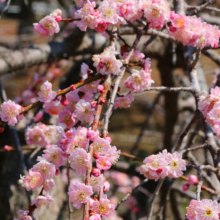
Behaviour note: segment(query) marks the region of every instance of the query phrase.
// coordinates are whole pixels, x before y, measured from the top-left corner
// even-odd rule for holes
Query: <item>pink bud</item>
[[[105,64],[103,62],[99,62],[99,67],[102,68],[103,68]]]
[[[105,139],[109,141],[111,144],[112,138],[110,136],[106,136]]]
[[[100,176],[101,172],[99,169],[95,168],[93,168],[92,173],[93,176],[98,177]]]
[[[59,15],[57,16],[56,17],[56,21],[58,22],[62,21],[62,17]]]
[[[97,101],[92,101],[91,106],[93,107],[91,108],[96,108],[97,106]]]
[[[94,159],[97,159],[95,160],[99,159],[100,155],[96,152],[94,152],[93,155]]]
[[[198,183],[198,177],[194,175],[190,175],[188,178],[188,184],[190,185],[194,185]]]
[[[118,92],[120,92],[120,87],[118,87]]]
[[[60,169],[58,169],[60,168],[56,169],[55,175],[59,175],[60,173]]]
[[[75,85],[71,85],[69,88],[71,92],[72,91],[76,90],[76,86]]]
[[[189,188],[189,184],[183,184],[182,187],[183,191],[187,191]]]
[[[96,141],[94,140],[98,137],[98,133],[96,131],[88,129],[87,134],[87,138],[91,141]]]
[[[128,50],[128,46],[127,45],[123,45],[120,49],[122,53],[126,52]]]
[[[0,127],[0,133],[3,133],[4,131],[4,127]]]
[[[103,104],[107,101],[105,99],[101,98],[100,101],[101,104]]]
[[[155,171],[159,174],[164,170],[162,168],[159,168],[159,169]]]
[[[60,102],[63,106],[67,106],[68,104],[68,99],[67,101],[66,95],[62,95],[62,97],[60,101]]]
[[[104,90],[104,86],[102,85],[98,85],[98,92],[102,92]]]
[[[4,151],[7,152],[12,151],[10,150],[14,150],[15,149],[10,146],[6,145],[4,147]]]
[[[175,32],[176,30],[176,28],[171,25],[169,27],[169,31],[171,32]]]
[[[110,183],[107,181],[105,181],[104,184],[104,192],[109,191],[110,187]]]

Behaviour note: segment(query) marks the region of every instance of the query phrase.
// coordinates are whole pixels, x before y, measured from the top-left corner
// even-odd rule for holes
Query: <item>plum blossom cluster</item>
[[[219,112],[220,106],[220,89],[217,85],[216,87],[211,89],[210,94],[208,95],[204,93],[204,94],[200,96],[200,99],[198,103],[198,107],[199,109],[203,114],[206,119],[206,122],[210,124],[212,127],[215,134],[216,132],[217,137],[220,138],[220,116]]]
[[[33,24],[34,28],[34,31],[37,32],[37,33],[45,36],[52,35],[59,32],[60,30],[60,28],[58,22],[60,22],[62,19],[61,15],[62,13],[60,9],[56,9],[47,16],[40,20],[39,23],[35,23]]]
[[[173,36],[176,40],[180,41],[184,44],[182,45],[187,45],[196,47],[200,49],[202,49],[207,46],[216,47],[218,47],[219,38],[220,36],[220,32],[217,26],[210,25],[206,23],[201,21],[201,19],[196,17],[197,16],[188,16],[176,14],[172,11],[170,14],[170,18],[171,24],[169,27],[169,32],[170,36]]]
[[[213,201],[209,199],[204,199],[200,200],[191,200],[189,207],[185,208],[187,209],[187,213],[186,216],[188,220],[219,220],[220,210],[220,208],[217,201]]]
[[[33,127],[28,127],[25,134],[26,137],[26,141],[28,145],[32,145],[44,147],[48,145],[57,144],[60,139],[60,138],[64,133],[63,128],[59,126],[53,125],[47,125],[40,123],[39,123]]]
[[[164,25],[169,19],[170,8],[169,3],[165,0],[148,0],[150,1],[140,0],[141,1],[133,0],[118,1],[112,0],[105,0],[100,3],[96,10],[96,2],[84,1],[83,0],[79,1],[76,1],[77,6],[82,7],[81,9],[77,10],[74,14],[74,19],[81,19],[78,21],[74,21],[75,25],[80,28],[81,31],[86,31],[87,27],[94,29],[98,32],[102,33],[106,30],[113,25],[118,25],[116,26],[122,25],[127,23],[127,21],[133,22],[141,18],[143,15],[149,23],[151,28],[161,29]]]
[[[144,160],[144,165],[141,165],[140,170],[139,168],[140,173],[144,175],[146,178],[153,179],[156,181],[160,178],[164,178],[167,176],[171,178],[177,178],[181,176],[186,169],[186,161],[182,159],[182,154],[178,152],[170,153],[167,152],[167,150],[163,150],[162,153],[160,153],[156,155],[151,155]]]

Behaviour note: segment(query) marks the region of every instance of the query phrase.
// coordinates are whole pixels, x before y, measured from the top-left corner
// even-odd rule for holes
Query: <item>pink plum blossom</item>
[[[1,105],[1,109],[0,114],[1,120],[5,122],[8,122],[9,125],[15,125],[17,122],[18,121],[16,117],[19,115],[19,111],[21,110],[21,106],[10,100],[6,101],[8,102],[3,102]]]
[[[42,185],[43,181],[43,178],[40,172],[33,172],[30,168],[29,173],[30,174],[26,176],[21,179],[21,182],[22,186],[26,188],[26,190],[34,190]]]
[[[105,194],[103,195],[102,196],[99,201],[94,201],[92,205],[92,208],[94,211],[96,213],[107,218],[108,218],[109,215],[111,211],[114,211],[115,206],[112,204],[110,204],[110,200],[108,200],[106,195]]]
[[[87,123],[91,123],[94,119],[94,115],[95,111],[92,107],[91,109],[91,105],[90,103],[85,101],[86,100],[81,99],[76,105],[76,109],[75,112],[77,119],[79,119],[81,121],[86,121]]]
[[[40,20],[39,23],[44,29],[48,31],[49,35],[52,35],[59,32],[60,30],[59,24],[57,22],[54,16],[48,15],[50,16],[47,16]]]
[[[42,176],[44,180],[46,180],[52,178],[55,174],[56,168],[55,170],[55,165],[53,165],[53,164],[46,161],[45,159],[41,158],[37,160],[41,160],[36,164],[34,165],[32,169],[34,172],[38,172],[41,173]]]
[[[187,213],[186,215],[189,220],[195,220],[196,215],[195,210],[196,208],[201,202],[197,200],[191,200],[189,205],[190,206],[185,209],[187,209]]]
[[[105,179],[102,173],[101,175],[100,175],[97,177],[96,177],[92,175],[91,178],[91,185],[93,189],[94,192],[99,192],[100,188],[104,183]]]
[[[42,126],[38,125],[32,128],[30,127],[27,128],[25,136],[26,136],[26,141],[28,145],[30,145],[45,146],[47,143],[46,138],[43,132]]]
[[[97,137],[98,139],[99,135],[98,131],[95,131],[90,128],[89,128],[87,132],[87,138],[91,141],[95,141]]]
[[[20,216],[18,218],[12,219],[15,220],[32,220],[32,218],[29,214],[28,216],[29,212],[30,211],[27,211],[19,210],[18,213]]]
[[[69,196],[69,200],[74,203],[73,204],[73,205],[76,209],[80,209],[82,205],[88,202],[90,197],[93,193],[92,188],[91,186],[88,186],[82,183],[76,182],[72,184],[71,185],[68,192]]]
[[[111,158],[104,156],[100,156],[99,159],[96,160],[96,164],[98,169],[102,170],[106,170],[110,169],[111,165],[113,161],[112,158]]]
[[[90,153],[87,153],[84,149],[80,148],[75,148],[77,149],[73,150],[69,158],[71,163],[70,166],[74,169],[75,169],[77,174],[80,175],[86,175],[86,170],[87,170],[90,158]]]
[[[60,101],[56,100],[55,101],[47,102],[45,102],[43,107],[44,107],[46,113],[47,113],[51,115],[58,115],[58,112],[62,111],[63,109],[64,111],[64,105],[63,107],[60,103]]]
[[[82,86],[80,90],[85,93],[87,93],[84,95],[88,96],[88,94],[91,94],[93,96],[92,92],[93,93],[96,93],[98,90],[98,85],[99,87],[100,80],[96,80],[96,81],[91,82],[83,86]],[[90,99],[86,98],[84,97],[86,96],[81,97],[86,101],[91,101],[92,97]]]
[[[178,152],[173,152],[175,153],[169,154],[168,155],[167,154],[166,159],[169,164],[169,171],[168,176],[171,178],[176,178],[180,177],[183,173],[182,171],[186,170],[186,161],[182,159],[182,154]]]
[[[70,91],[72,92],[68,93],[66,97],[67,97],[68,103],[68,105],[64,108],[67,110],[73,113],[75,111],[76,107],[75,107],[78,101],[80,100],[79,96],[76,91]]]
[[[34,205],[38,208],[42,206],[42,205],[46,205],[47,206],[54,200],[51,196],[47,194],[47,195],[44,196],[42,195],[37,196],[32,202],[32,205]]]
[[[151,78],[151,76],[149,72],[147,72],[143,69],[142,69],[139,71],[135,69],[131,69],[132,75],[127,78],[124,82],[126,87],[130,89],[135,92],[143,92],[145,88],[146,89],[149,88],[154,81]]]
[[[49,31],[44,28],[41,24],[37,23],[33,23],[34,29],[33,30],[37,33],[41,35],[48,36],[49,35]]]
[[[44,102],[49,102],[53,100],[56,96],[56,92],[54,91],[52,91],[52,84],[49,82],[47,81],[45,82],[41,85],[40,90],[38,93],[39,97],[38,98],[39,101]]]
[[[93,64],[96,68],[98,72],[104,75],[112,74],[116,75],[119,72],[122,65],[122,63],[121,61],[116,59],[115,54],[115,47],[111,46],[109,47],[108,47],[99,55],[93,55],[93,58],[94,64]]]
[[[71,111],[65,110],[62,111],[58,113],[59,117],[59,121],[60,125],[62,125],[66,128],[71,128],[77,123],[77,119],[75,114],[70,112]]]
[[[218,203],[217,201],[213,201],[209,199],[202,199],[199,204],[197,204],[195,211],[196,215],[196,219],[201,220],[218,220],[219,218],[219,214],[218,216],[219,211],[218,207]]]
[[[134,101],[134,98],[130,92],[128,95],[120,97],[118,97],[115,99],[114,108],[114,109],[121,108],[128,108],[130,107],[130,103]]]
[[[93,71],[89,69],[89,67],[86,63],[82,63],[81,68],[81,74],[80,74],[82,78],[82,80],[84,80],[88,78],[89,74],[93,73]]]
[[[43,182],[44,191],[51,191],[49,190],[55,186],[55,183],[53,179],[48,179]]]
[[[109,150],[110,152],[111,147],[109,141],[104,139],[105,138],[97,137],[94,142],[93,145],[94,143],[94,152],[95,152],[102,156],[106,155]]]
[[[56,168],[58,168],[66,163],[67,159],[65,156],[65,155],[62,149],[56,146],[57,145],[53,145],[51,146],[47,149],[42,152],[44,152],[43,157],[44,158],[49,162],[55,165]]]

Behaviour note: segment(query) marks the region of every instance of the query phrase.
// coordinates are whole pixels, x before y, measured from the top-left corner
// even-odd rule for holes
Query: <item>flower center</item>
[[[175,167],[177,166],[177,162],[175,161],[171,161],[170,166]]]
[[[141,83],[141,77],[137,76],[134,77],[134,82],[137,83]]]
[[[206,211],[205,209],[205,215],[207,216],[211,216],[212,214],[212,210],[211,209],[207,209]]]
[[[152,9],[152,15],[154,16],[158,16],[159,15],[159,11],[156,9]]]
[[[68,126],[71,122],[71,115],[67,115],[66,117],[65,115],[64,121]]]
[[[106,213],[107,211],[108,213],[109,208],[106,204],[100,203],[97,208],[100,212],[102,214]]]
[[[87,109],[85,109],[84,113],[87,114],[89,114],[89,110]]]
[[[102,152],[103,146],[100,144],[99,144],[95,146],[96,151],[100,152],[101,150]]]
[[[47,169],[46,166],[42,166],[41,169],[42,172],[46,172]]]
[[[159,167],[159,163],[156,159],[154,162],[153,160],[152,166],[156,169],[160,168]]]
[[[54,152],[51,156],[53,160],[56,160],[58,157],[59,156],[55,153]]]
[[[84,191],[79,191],[78,196],[78,198],[82,201],[84,201],[87,195],[86,194]]]

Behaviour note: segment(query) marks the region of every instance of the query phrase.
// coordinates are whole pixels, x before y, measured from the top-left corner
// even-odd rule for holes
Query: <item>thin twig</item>
[[[127,200],[130,195],[134,193],[137,189],[145,184],[148,180],[149,179],[146,179],[142,181],[139,185],[132,189],[132,191],[127,194],[117,205],[115,208],[115,210],[118,210],[119,206],[125,201]]]

